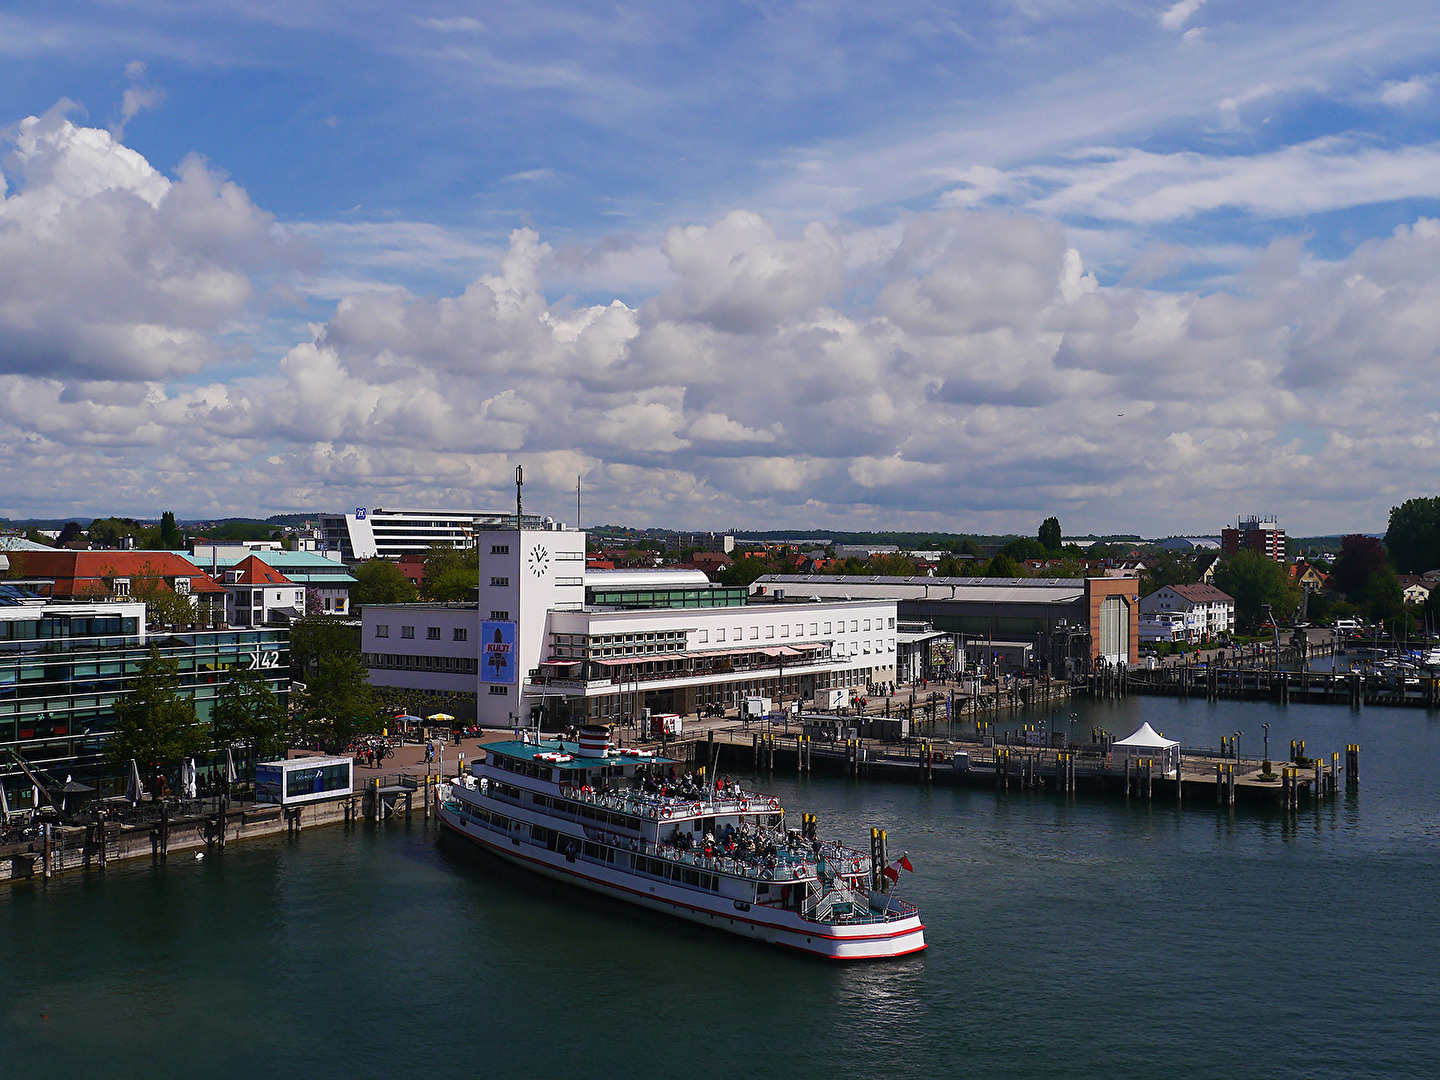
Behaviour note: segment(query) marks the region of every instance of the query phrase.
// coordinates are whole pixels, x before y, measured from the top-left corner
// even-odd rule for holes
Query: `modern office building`
[[[1222,530],[1220,548],[1223,556],[1233,555],[1242,550],[1253,551],[1284,565],[1286,558],[1286,534],[1273,517],[1264,518],[1253,516],[1239,519],[1236,527],[1227,527]]]
[[[30,787],[9,752],[14,751],[58,780],[68,774],[87,784],[114,772],[102,759],[105,739],[113,730],[115,705],[128,693],[134,676],[153,648],[178,664],[181,693],[194,699],[199,722],[208,721],[218,693],[236,669],[259,670],[284,707],[289,693],[288,629],[218,630],[155,633],[147,631],[144,603],[129,601],[54,601],[7,587],[0,589],[0,777],[12,808],[29,805]]]
[[[360,507],[350,514],[321,514],[318,519],[325,549],[339,552],[346,562],[355,562],[376,557],[396,559],[405,554],[424,554],[432,545],[471,548],[479,531],[515,527],[514,512],[425,509],[387,509]],[[523,523],[526,528],[545,529],[548,520],[534,515],[525,515]]]

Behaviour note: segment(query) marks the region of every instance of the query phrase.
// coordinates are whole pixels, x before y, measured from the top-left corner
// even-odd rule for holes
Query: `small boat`
[[[907,856],[886,862],[883,833],[876,830],[869,853],[818,836],[815,819],[807,814],[803,829],[787,829],[780,799],[735,785],[676,780],[676,762],[647,752],[528,738],[485,746],[486,760],[436,788],[437,816],[447,829],[506,861],[580,887],[733,934],[830,959],[884,959],[917,952],[927,947],[918,909],[892,893],[902,870],[912,869]]]

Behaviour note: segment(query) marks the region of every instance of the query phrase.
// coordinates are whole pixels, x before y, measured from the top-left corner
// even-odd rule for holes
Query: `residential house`
[[[223,571],[234,568],[252,555],[258,555],[265,564],[285,577],[295,585],[306,590],[307,598],[301,609],[309,609],[308,613],[347,617],[351,614],[350,593],[357,583],[347,567],[333,552],[326,554],[310,551],[295,551],[278,548],[263,551],[230,544],[198,544],[188,558],[219,581],[223,576]]]
[[[1235,600],[1211,584],[1165,585],[1140,600],[1140,614],[1177,613],[1196,616],[1193,621],[1187,620],[1186,632],[1194,643],[1213,638],[1233,631],[1235,622]]]
[[[1431,591],[1436,585],[1435,581],[1419,575],[1400,575],[1399,580],[1403,593],[1405,603],[1418,606],[1426,603]]]
[[[226,622],[235,627],[256,627],[283,622],[290,622],[303,616],[305,611],[305,589],[262,561],[259,556],[252,555],[222,573],[222,583],[226,593]]]
[[[188,599],[198,625],[214,625],[224,619],[225,590],[181,553],[169,551],[121,550],[81,551],[60,549],[10,553],[12,577],[25,580],[38,595],[57,600],[101,600],[126,601],[146,595],[153,590],[173,592]]]

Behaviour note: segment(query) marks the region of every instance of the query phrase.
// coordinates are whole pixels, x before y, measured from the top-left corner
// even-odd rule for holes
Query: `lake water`
[[[1434,1015],[1440,986],[1440,719],[1419,711],[1135,698],[1116,703],[1071,703],[1054,717],[1127,735],[1143,719],[1190,747],[1242,730],[1241,753],[1258,755],[1265,720],[1277,761],[1295,737],[1314,754],[1362,744],[1362,791],[1288,818],[1277,811],[1059,799],[1047,794],[934,789],[824,777],[766,781],[792,812],[817,811],[822,829],[863,847],[871,824],[889,828],[891,851],[908,850],[915,867],[901,893],[922,905],[930,948],[915,958],[858,966],[829,965],[630,908],[497,864],[417,819],[240,844],[196,862],[191,855],[0,889],[0,1076],[218,1077],[459,1075],[464,1076],[937,1076],[1434,1077],[1440,1070]]]

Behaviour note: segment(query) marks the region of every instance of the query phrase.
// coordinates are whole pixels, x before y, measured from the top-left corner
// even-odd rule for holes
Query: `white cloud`
[[[1435,75],[1417,75],[1403,81],[1393,81],[1386,83],[1378,98],[1384,104],[1394,107],[1407,107],[1420,103],[1429,97],[1437,78]]]
[[[1200,8],[1205,4],[1206,0],[1179,0],[1160,14],[1159,20],[1162,27],[1168,30],[1180,30]]]

